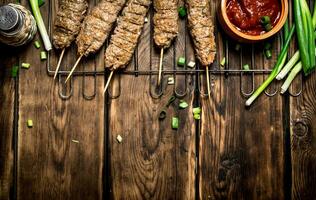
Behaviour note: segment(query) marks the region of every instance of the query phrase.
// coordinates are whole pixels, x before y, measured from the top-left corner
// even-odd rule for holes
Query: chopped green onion
[[[38,0],[38,6],[40,7],[45,4],[45,0]]]
[[[264,27],[267,32],[273,29],[273,26],[270,24],[266,24]]]
[[[194,114],[194,119],[196,120],[200,120],[201,118],[200,114]]]
[[[182,6],[178,8],[178,12],[180,17],[183,18],[187,15],[187,12],[185,7]]]
[[[271,20],[269,16],[262,16],[260,22],[264,25],[270,24],[271,22]]]
[[[27,122],[27,127],[32,128],[33,126],[33,121],[30,119],[28,119]]]
[[[162,120],[166,118],[167,114],[166,110],[162,110],[159,114],[159,119]]]
[[[178,66],[182,66],[181,67],[185,66],[185,61],[186,61],[184,57],[179,57],[178,62]]]
[[[19,68],[19,66],[13,66],[11,72],[11,74],[13,78],[17,77],[18,72]]]
[[[264,50],[270,50],[272,47],[271,43],[265,43],[264,48]]]
[[[39,7],[38,0],[29,0],[33,13],[35,19],[41,36],[46,50],[49,51],[52,49],[52,45],[50,41],[50,39],[48,35],[47,30],[45,26],[45,24],[41,15],[41,13]]]
[[[172,129],[178,129],[179,127],[179,119],[176,117],[172,117],[172,122],[171,126],[172,124]]]
[[[47,55],[45,51],[41,51],[40,55],[41,59],[42,60],[46,60],[47,59]]]
[[[123,139],[121,135],[118,135],[117,138],[116,138],[118,143],[122,143]]]
[[[191,61],[186,65],[190,68],[194,68],[196,64],[195,62]]]
[[[25,69],[29,69],[30,67],[30,63],[23,63],[22,62],[21,67]]]
[[[189,106],[188,103],[183,100],[180,100],[179,108],[184,109],[188,107]]]
[[[36,40],[34,43],[34,46],[38,49],[41,47],[40,42]]]
[[[236,44],[235,49],[236,51],[240,51],[241,47],[241,45],[240,44]]]
[[[145,16],[144,22],[147,23],[148,22],[148,18],[146,17]]]
[[[244,64],[246,65],[243,65],[243,70],[245,71],[249,71],[250,70],[250,66],[248,64]]]
[[[221,61],[220,65],[223,66],[225,66],[226,62],[226,58],[224,57]]]
[[[169,77],[168,80],[168,85],[173,85],[175,83],[174,78],[175,77]]]
[[[200,114],[201,112],[201,108],[199,107],[195,107],[197,108],[193,108],[193,114],[195,115],[196,114]]]
[[[266,50],[264,51],[265,53],[265,57],[268,59],[272,58],[272,54],[271,50]]]
[[[80,144],[79,143],[79,141],[77,140],[72,139],[71,141],[74,143]]]
[[[281,87],[281,94],[284,94],[288,89],[292,82],[300,71],[302,70],[302,62],[299,62],[293,69],[284,83]]]

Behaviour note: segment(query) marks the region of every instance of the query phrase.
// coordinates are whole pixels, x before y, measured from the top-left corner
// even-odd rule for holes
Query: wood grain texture
[[[200,154],[199,163],[199,169],[200,199],[283,199],[284,195],[283,190],[283,151],[282,98],[278,95],[272,98],[269,98],[263,95],[249,108],[245,108],[245,98],[242,97],[240,89],[241,84],[239,75],[230,75],[229,77],[221,76],[212,76],[211,81],[211,95],[212,103],[210,105],[206,97],[202,99],[202,113],[200,143],[199,150]],[[248,45],[243,46],[242,53],[234,51],[235,43],[230,41],[226,41],[225,35],[217,34],[218,44],[218,60],[221,60],[225,55],[228,60],[228,65],[230,69],[239,69],[244,64],[248,64],[254,69],[271,68],[275,62],[277,51],[273,50],[273,60],[268,61],[264,61],[261,51],[262,47],[260,44],[254,46]],[[242,87],[246,92],[250,92],[252,87],[251,78],[246,75],[242,78]],[[263,80],[263,75],[259,75],[255,77],[256,88]],[[214,15],[216,6],[215,3],[221,1],[211,1]],[[228,56],[223,48],[229,48]],[[206,91],[205,80],[203,82],[205,93]],[[250,54],[252,49],[255,51],[254,55]],[[252,56],[254,57],[254,62],[251,61]]]
[[[179,99],[167,109],[167,117],[164,121],[159,121],[158,116],[160,111],[173,94],[173,85],[166,85],[167,79],[170,75],[165,75],[163,79],[163,85],[165,92],[161,99],[154,99],[150,96],[149,89],[151,83],[154,89],[157,82],[157,75],[154,75],[151,80],[148,76],[142,76],[136,77],[123,75],[121,78],[121,96],[117,99],[111,101],[109,112],[110,147],[111,169],[111,178],[112,182],[111,189],[113,199],[195,199],[195,127],[191,109],[179,110],[178,105]],[[145,25],[137,51],[139,66],[139,70],[145,70],[151,68],[158,69],[159,54],[160,50],[156,49],[151,46],[151,21]],[[171,47],[165,52],[163,65],[165,70],[174,68],[175,56],[184,55],[184,21],[181,21],[181,35],[174,44],[177,48]],[[191,106],[193,102],[193,90],[194,84],[193,79],[188,78],[189,89],[188,94],[185,99]],[[171,125],[171,118],[178,115],[180,122],[180,126],[178,130],[172,130]],[[177,88],[179,92],[183,92],[184,77],[178,77]],[[122,143],[118,143],[116,138],[120,134],[123,138]],[[117,79],[112,86],[112,90],[118,87]],[[133,67],[135,61],[133,61],[129,68]],[[152,50],[152,58],[149,57]]]
[[[14,197],[14,167],[15,151],[14,120],[15,94],[15,87],[17,79],[11,77],[11,73],[12,67],[18,63],[18,53],[15,49],[1,44],[0,47],[0,106],[1,110],[0,115],[0,200],[6,200]],[[9,0],[0,0],[0,6],[15,1]]]
[[[92,80],[84,85],[81,78],[73,77],[73,96],[68,100],[62,100],[58,94],[58,82],[53,80],[53,77],[47,75],[46,68],[46,62],[40,61],[39,52],[31,43],[23,49],[25,53],[21,56],[21,61],[31,63],[30,70],[21,70],[19,85],[19,117],[18,164],[17,195],[18,199],[103,199],[103,193],[104,131],[104,98],[102,94],[103,84],[103,77],[97,78],[96,86],[97,96],[91,101],[85,100],[82,96],[82,89],[84,88],[88,91],[92,91],[94,85]],[[85,60],[79,69],[87,68],[87,70],[96,68],[103,69],[103,60],[102,55]],[[76,53],[76,49],[74,47],[68,51],[63,64],[63,69],[69,69],[74,62]],[[48,1],[41,9],[43,17],[47,23],[48,15]],[[32,119],[34,123],[34,127],[29,129],[26,125],[27,119]],[[52,16],[54,18],[58,5],[57,1],[54,0]],[[56,66],[57,60],[57,56],[53,53],[51,65]],[[90,1],[90,5],[94,5],[95,1]],[[23,1],[24,6],[28,4],[27,1]],[[79,143],[72,141],[76,139]]]

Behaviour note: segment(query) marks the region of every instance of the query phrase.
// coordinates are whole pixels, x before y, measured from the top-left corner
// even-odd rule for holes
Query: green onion
[[[265,43],[264,46],[264,50],[270,50],[272,47],[271,43]]]
[[[32,128],[33,126],[33,121],[30,119],[28,119],[27,122],[27,126],[28,128]]]
[[[19,68],[19,66],[13,66],[11,70],[11,74],[13,78],[17,77]]]
[[[38,3],[39,7],[40,7],[45,4],[45,0],[38,0]]]
[[[191,61],[186,65],[190,68],[194,68],[196,64],[195,62]]]
[[[187,15],[186,8],[182,6],[178,8],[178,12],[180,17],[183,18]]]
[[[45,51],[41,51],[40,55],[41,59],[42,60],[46,60],[47,59],[47,55]]]
[[[185,66],[185,61],[186,61],[184,57],[179,57],[178,62],[178,66],[182,66],[181,67]]]
[[[220,64],[221,66],[225,66],[226,62],[226,58],[225,57],[221,60]]]
[[[193,108],[193,114],[195,115],[196,114],[200,114],[201,112],[201,108],[199,107],[195,107],[197,108]]]
[[[240,44],[236,44],[235,49],[236,51],[240,51],[241,47],[241,45]]]
[[[272,23],[271,22],[271,20],[269,16],[262,16],[260,20],[260,22],[264,25]]]
[[[52,48],[51,42],[46,29],[39,7],[38,0],[29,0],[33,13],[34,16],[37,23],[38,28],[44,44],[46,51],[50,51]]]
[[[287,52],[291,39],[294,33],[295,27],[295,25],[293,25],[290,31],[288,38],[287,38],[284,46],[278,58],[277,62],[268,78],[264,81],[264,82],[251,96],[246,102],[246,106],[250,106],[258,97],[270,84],[281,70],[286,62]]]
[[[30,63],[23,63],[22,62],[21,67],[25,69],[29,69],[30,67]]]
[[[297,51],[284,67],[277,76],[276,79],[279,80],[283,79],[294,66],[294,65],[299,61],[300,57],[299,51]]]
[[[272,53],[271,50],[267,50],[263,51],[265,52],[265,56],[268,60],[269,59],[272,57]]]
[[[273,29],[273,26],[270,24],[266,24],[264,27],[267,32],[268,32]]]
[[[243,70],[245,71],[249,71],[250,70],[250,66],[248,64],[244,64],[246,65],[243,65]]]
[[[188,103],[183,100],[180,100],[179,108],[184,109],[188,107],[189,106]]]
[[[172,129],[178,129],[179,127],[179,119],[176,117],[172,117],[172,121],[171,126],[172,124]]]
[[[36,40],[34,43],[34,46],[38,49],[41,47],[40,42]]]
[[[200,120],[201,118],[200,114],[194,114],[194,119],[196,120]]]
[[[281,94],[284,94],[288,89],[294,79],[297,75],[302,69],[302,64],[300,61],[292,70],[288,77],[284,83],[281,87]]]

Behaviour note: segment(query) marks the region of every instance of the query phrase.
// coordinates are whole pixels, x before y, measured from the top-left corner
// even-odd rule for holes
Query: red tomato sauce
[[[277,23],[280,18],[281,12],[281,6],[279,0],[227,0],[227,14],[230,21],[241,31],[247,34],[252,35],[259,35],[265,33],[266,31],[260,21],[261,17],[265,16],[269,16],[271,21],[271,25],[274,27]]]

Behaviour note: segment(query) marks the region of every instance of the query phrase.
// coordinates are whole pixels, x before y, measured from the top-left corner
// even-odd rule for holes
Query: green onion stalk
[[[295,30],[295,26],[294,24],[291,28],[290,32],[286,38],[286,40],[281,52],[278,58],[277,62],[268,78],[263,83],[246,102],[246,106],[250,106],[258,97],[270,84],[275,78],[279,73],[283,67],[286,61],[287,56],[287,52],[290,42]],[[284,34],[287,35],[287,33]]]
[[[46,51],[50,51],[52,49],[52,45],[49,38],[44,22],[42,17],[41,14],[39,7],[38,0],[31,0],[29,1],[33,12],[33,14],[37,23],[38,28],[44,44]]]

